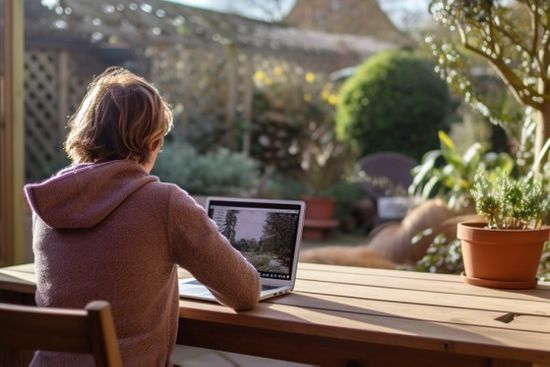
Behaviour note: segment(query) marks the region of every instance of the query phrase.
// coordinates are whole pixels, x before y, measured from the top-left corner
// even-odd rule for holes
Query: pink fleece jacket
[[[71,167],[43,182],[25,186],[25,193],[33,211],[33,245],[37,278],[36,303],[41,306],[82,308],[92,300],[107,300],[112,306],[124,366],[166,366],[176,338],[178,318],[178,306],[177,264],[188,270],[214,293],[222,303],[237,310],[253,308],[259,300],[260,278],[253,266],[220,235],[214,222],[209,219],[205,211],[184,191],[172,184],[161,183],[156,177],[149,175],[136,161],[122,160],[97,164],[83,164]],[[94,366],[92,357],[84,355],[46,352],[37,352],[31,366]]]

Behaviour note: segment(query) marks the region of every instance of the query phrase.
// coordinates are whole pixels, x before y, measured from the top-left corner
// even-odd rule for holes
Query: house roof
[[[114,45],[135,48],[145,47],[153,45],[175,45],[180,44],[193,47],[208,47],[232,44],[244,50],[297,54],[350,54],[362,58],[383,50],[395,48],[394,44],[366,36],[342,34],[334,34],[311,30],[304,30],[279,24],[250,19],[237,15],[196,8],[160,0],[150,0],[146,3],[139,3],[135,0],[118,0],[113,4],[100,3],[94,0],[64,0],[61,6],[48,9],[37,1],[27,1],[26,18],[27,39],[64,39],[64,44],[79,47],[85,40],[97,45]]]
[[[408,35],[397,28],[382,9],[376,0],[296,0],[296,3],[284,20],[285,24],[300,28],[338,34],[351,34],[372,37],[382,41],[405,46],[410,45],[412,40]]]

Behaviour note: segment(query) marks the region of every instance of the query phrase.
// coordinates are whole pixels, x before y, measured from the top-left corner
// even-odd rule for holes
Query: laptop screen
[[[230,242],[233,247],[240,251],[249,262],[254,265],[262,277],[286,280],[291,279],[294,256],[297,244],[297,237],[301,207],[297,204],[282,203],[216,200],[214,199],[209,202],[208,215],[216,224],[219,230]]]

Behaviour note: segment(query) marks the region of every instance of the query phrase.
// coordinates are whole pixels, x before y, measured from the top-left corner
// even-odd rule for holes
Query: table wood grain
[[[323,365],[369,366],[373,365],[402,366],[465,366],[486,365],[516,366],[550,363],[550,283],[540,282],[536,289],[519,291],[501,290],[477,287],[463,283],[460,276],[300,263],[295,290],[292,294],[264,301],[255,310],[238,313],[217,304],[182,299],[180,306],[180,341],[187,344]],[[207,333],[202,336],[202,330],[214,330],[223,337],[215,338]]]
[[[290,294],[263,301],[253,311],[237,312],[218,304],[184,299],[180,300],[178,343],[326,366],[532,366],[550,365],[550,283],[540,282],[536,289],[516,291],[477,287],[463,283],[459,276],[451,275],[300,263],[295,290]],[[0,290],[2,294],[29,295],[34,292],[34,269],[31,263],[23,266],[0,269]],[[182,270],[179,276],[186,277],[190,275]]]

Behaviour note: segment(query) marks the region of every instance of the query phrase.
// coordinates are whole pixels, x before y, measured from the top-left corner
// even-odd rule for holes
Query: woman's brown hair
[[[82,102],[76,112],[69,120],[69,131],[65,144],[65,150],[74,163],[111,161],[121,159],[133,159],[143,164],[148,161],[151,153],[157,146],[172,127],[172,113],[170,108],[153,85],[125,69],[111,67],[95,78],[90,84]]]

